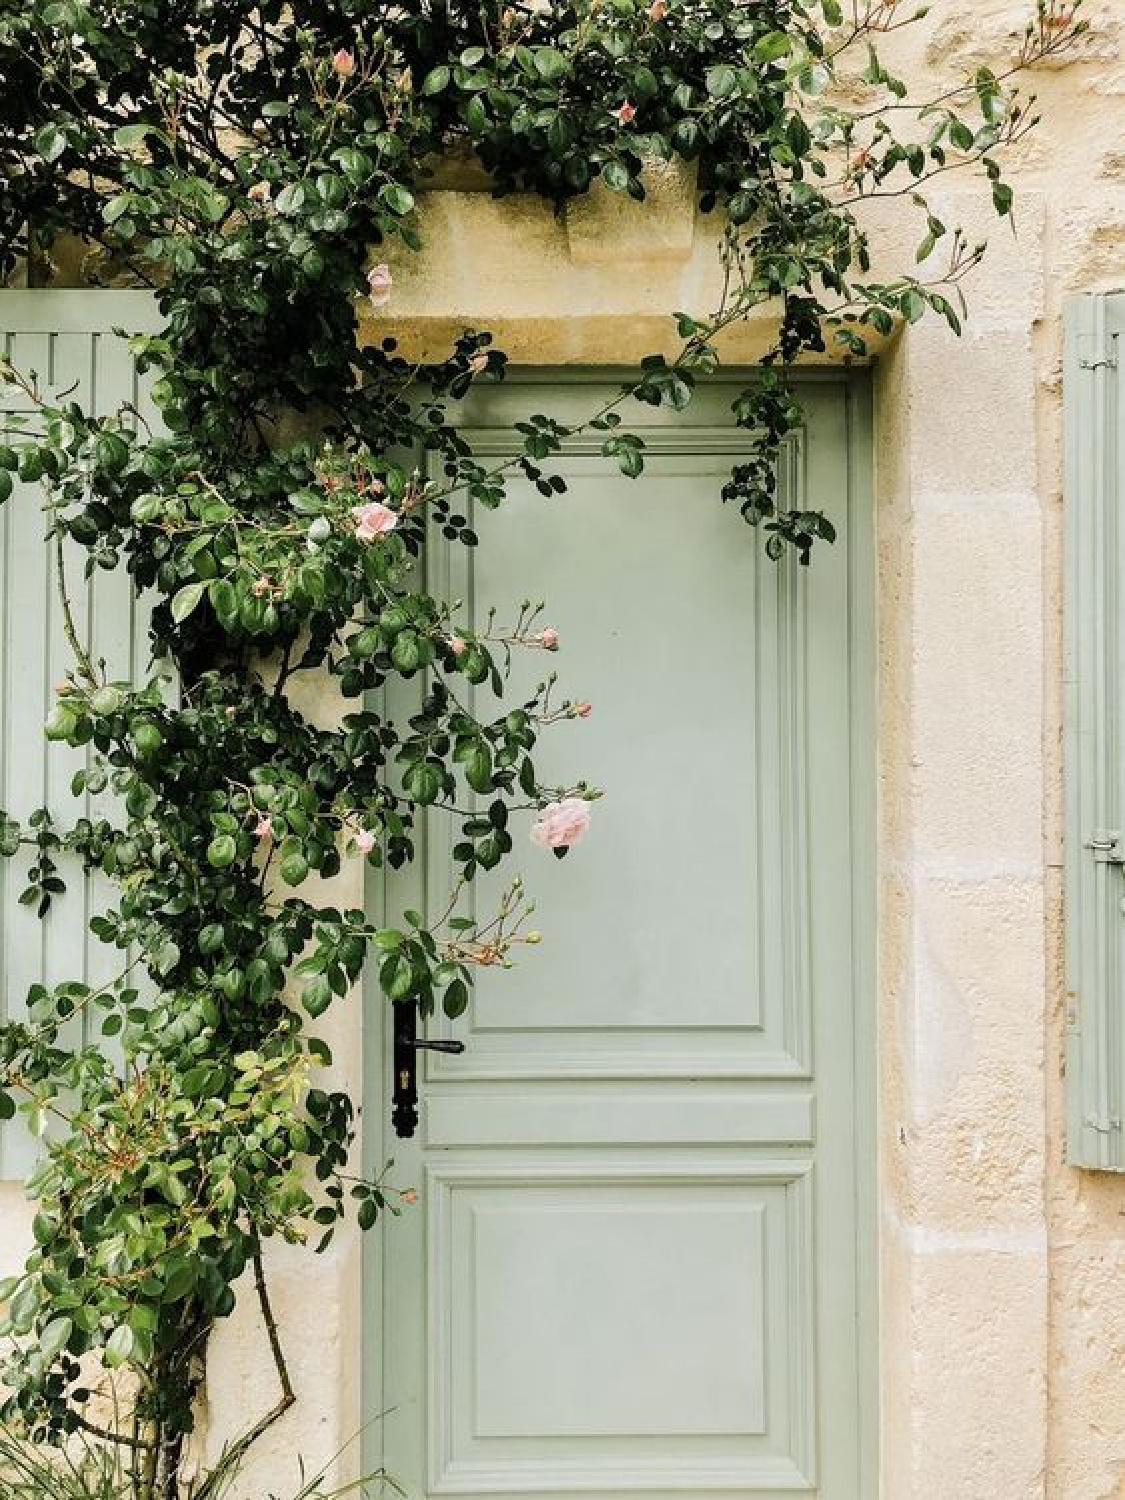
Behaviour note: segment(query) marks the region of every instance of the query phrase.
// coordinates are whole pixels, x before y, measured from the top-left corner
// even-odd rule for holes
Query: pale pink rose
[[[355,71],[355,60],[351,51],[342,47],[334,55],[332,59],[332,67],[338,76],[344,78],[351,77]]]
[[[393,286],[393,277],[389,267],[386,263],[379,263],[371,268],[367,275],[367,282],[369,290],[369,299],[373,308],[377,309],[387,305],[391,298]]]
[[[373,832],[365,828],[361,828],[355,835],[355,842],[357,850],[364,855],[368,854],[374,849],[376,842],[376,837]]]
[[[475,376],[484,373],[488,367],[488,356],[483,352],[478,352],[469,360],[469,369]]]
[[[259,181],[247,189],[247,197],[252,201],[259,203],[265,203],[271,200],[271,185],[265,181]]]
[[[667,13],[667,0],[652,0],[652,2],[648,7],[646,12],[649,19],[655,22],[661,21]]]
[[[396,512],[380,502],[375,501],[353,508],[352,513],[356,523],[355,534],[360,541],[369,542],[389,533],[397,526],[399,517]]]
[[[255,837],[262,840],[267,840],[273,837],[273,828],[271,816],[263,814],[259,816],[253,831]]]
[[[400,1197],[402,1202],[411,1205],[416,1204],[419,1200],[419,1195],[417,1191],[412,1189],[400,1190]]]
[[[623,104],[610,113],[616,118],[620,124],[625,125],[630,124],[634,119],[636,115],[636,107],[626,100]]]
[[[531,840],[544,849],[568,848],[577,843],[588,831],[590,816],[589,803],[583,799],[573,797],[550,803],[541,809],[531,829]]]
[[[546,627],[539,633],[538,640],[540,645],[545,649],[552,651],[558,649],[559,639],[559,634],[557,630],[552,627]]]
[[[587,701],[580,701],[575,706],[575,711],[578,716],[585,719],[589,717],[592,712],[592,704]]]
[[[467,641],[462,637],[458,635],[454,635],[450,637],[449,646],[455,657],[459,657],[463,655],[468,647]]]
[[[262,597],[270,593],[272,586],[268,577],[263,576],[256,579],[252,587],[252,593],[257,597]]]

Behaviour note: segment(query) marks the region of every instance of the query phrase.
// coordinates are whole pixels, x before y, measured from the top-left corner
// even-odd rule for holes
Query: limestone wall
[[[989,257],[968,288],[972,315],[962,342],[916,327],[881,361],[877,384],[882,687],[881,1080],[884,1495],[890,1500],[1120,1500],[1125,1490],[1125,1181],[1063,1165],[1061,879],[1062,298],[1125,283],[1125,6],[1091,5],[1092,30],[1071,62],[1035,75],[1044,123],[1020,150],[1016,182],[1018,238],[991,230]],[[971,6],[934,5],[924,41],[904,33],[899,50],[908,77],[931,87],[978,60],[996,67],[1016,39],[1024,6],[991,0]],[[936,195],[951,216],[978,219],[958,184]]]

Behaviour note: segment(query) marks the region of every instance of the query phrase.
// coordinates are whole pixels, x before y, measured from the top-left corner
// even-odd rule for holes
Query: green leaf
[[[51,1320],[42,1331],[39,1337],[39,1353],[47,1364],[67,1345],[73,1331],[73,1320],[68,1316],[60,1316]]]
[[[237,847],[235,838],[229,834],[220,834],[211,841],[207,849],[206,856],[208,863],[214,868],[225,868],[233,863],[237,854]]]
[[[282,877],[288,885],[295,886],[301,884],[309,874],[309,864],[302,853],[294,851],[286,855],[280,863],[280,870]]]
[[[414,801],[427,806],[437,800],[442,788],[442,778],[440,770],[432,764],[422,762],[410,767],[404,778],[403,785],[407,795]]]
[[[705,76],[705,83],[709,95],[714,98],[727,98],[738,88],[738,77],[735,69],[728,64],[717,64],[707,69]]]
[[[768,63],[788,55],[792,48],[792,40],[785,32],[775,31],[766,34],[757,41],[753,49],[755,58],[761,62]]]
[[[238,622],[238,597],[236,589],[229,579],[222,578],[211,581],[208,587],[210,602],[221,624],[227,629],[231,629]]]
[[[469,1001],[469,990],[463,979],[457,978],[451,982],[445,992],[442,1003],[445,1014],[451,1019],[457,1019],[466,1011]]]
[[[493,787],[492,778],[493,774],[492,755],[487,745],[477,744],[465,762],[464,771],[466,780],[471,788],[481,794],[491,791]]]
[[[422,83],[421,90],[422,94],[428,96],[442,92],[449,84],[451,76],[451,69],[445,65],[439,65],[431,70],[425,77]]]
[[[132,728],[133,739],[139,755],[145,760],[157,754],[163,744],[163,737],[158,726],[150,720],[133,721]]]
[[[191,1261],[183,1260],[174,1265],[165,1278],[162,1302],[166,1304],[173,1304],[183,1300],[194,1288],[198,1280],[197,1269]]]
[[[302,1006],[311,1017],[317,1018],[327,1010],[333,1000],[333,991],[328,978],[322,975],[311,980],[303,989],[301,995]]]
[[[533,49],[534,65],[540,76],[548,82],[555,82],[567,76],[571,71],[571,63],[558,49],[548,46],[541,46]]]
[[[13,489],[13,482],[11,474],[6,468],[0,468],[0,503],[4,502],[11,496]]]
[[[173,597],[171,603],[171,614],[178,624],[185,619],[196,609],[203,599],[207,586],[206,582],[196,582],[181,588]]]
[[[703,134],[698,123],[691,119],[684,119],[676,122],[671,131],[670,138],[674,150],[687,159],[692,159],[698,154]]]
[[[610,160],[605,163],[602,170],[602,178],[606,186],[615,192],[628,192],[631,179],[630,172],[625,164],[616,160]]]
[[[45,723],[44,730],[47,739],[53,742],[70,741],[76,732],[78,721],[77,715],[69,705],[62,703],[56,705]]]
[[[904,317],[911,323],[917,322],[923,315],[926,309],[926,303],[921,293],[913,289],[909,289],[901,297],[901,309]]]
[[[395,215],[404,216],[410,213],[415,206],[415,200],[413,194],[400,184],[391,183],[386,185],[380,190],[379,198]]]
[[[380,967],[380,983],[387,996],[393,1001],[401,1001],[409,997],[414,986],[413,968],[407,956],[400,952],[393,952],[385,959]]]
[[[116,145],[126,150],[131,150],[142,144],[148,135],[154,131],[154,127],[146,123],[119,126],[113,133],[113,140]]]
[[[67,148],[68,142],[66,134],[58,125],[50,124],[42,127],[36,134],[34,138],[35,148],[46,162],[55,162]]]
[[[111,1335],[105,1346],[105,1363],[110,1368],[119,1367],[129,1359],[133,1352],[135,1344],[134,1331],[126,1324],[120,1324]]]
[[[275,206],[278,213],[291,216],[300,213],[304,205],[305,199],[305,185],[300,182],[288,184],[277,196],[275,200]]]
[[[418,669],[422,661],[422,653],[419,638],[413,630],[403,630],[395,639],[391,649],[391,658],[394,665],[400,672],[409,673]]]

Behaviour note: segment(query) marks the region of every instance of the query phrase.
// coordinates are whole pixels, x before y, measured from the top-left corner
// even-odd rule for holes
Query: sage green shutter
[[[71,795],[70,778],[86,762],[86,753],[46,741],[42,725],[54,700],[54,685],[70,665],[56,581],[49,567],[40,485],[17,483],[11,498],[0,509],[0,806],[23,823],[34,809],[47,805],[62,830],[83,814],[96,816],[99,799]],[[154,421],[126,342],[112,330],[120,326],[132,332],[160,327],[155,302],[148,294],[87,291],[0,291],[0,350],[24,375],[34,371],[45,398],[72,399],[87,411],[105,415],[132,401],[150,422]],[[14,859],[0,861],[0,1018],[18,1019],[25,1015],[28,987],[73,979],[94,985],[121,971],[122,955],[89,935],[88,921],[105,903],[107,893],[98,879],[84,877],[76,861],[64,856],[58,861],[68,889],[42,922],[33,907],[19,903],[33,852],[25,849]],[[83,576],[84,550],[75,546],[67,550],[67,587],[80,634],[90,643],[94,659],[104,658],[111,679],[145,674],[148,632],[124,571],[100,572],[87,584]],[[0,1128],[0,1178],[22,1177],[28,1171],[38,1149],[22,1119]],[[30,403],[16,387],[0,386],[0,432],[14,413],[30,413]],[[83,1032],[76,1026],[70,1040],[80,1040]]]
[[[1067,564],[1066,597],[1066,953],[1068,1024],[1068,1159],[1075,1165],[1125,1172],[1125,800],[1125,490],[1125,388],[1120,367],[1125,333],[1125,293],[1082,296],[1067,303],[1064,378],[1066,462]]]

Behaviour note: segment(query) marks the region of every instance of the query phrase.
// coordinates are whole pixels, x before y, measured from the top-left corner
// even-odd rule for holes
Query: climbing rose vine
[[[0,445],[0,500],[38,481],[72,656],[46,735],[88,753],[74,792],[111,795],[110,811],[58,829],[47,814],[0,822],[3,852],[33,851],[27,898],[47,909],[68,859],[110,876],[117,900],[90,925],[122,957],[119,977],[95,990],[73,981],[31,991],[25,1019],[0,1029],[1,1112],[55,1125],[29,1186],[37,1207],[27,1270],[2,1288],[12,1345],[4,1416],[40,1443],[81,1431],[120,1452],[134,1500],[177,1498],[212,1328],[242,1294],[258,1299],[281,1396],[232,1443],[234,1462],[295,1398],[270,1306],[263,1243],[274,1236],[323,1248],[349,1208],[367,1229],[395,1195],[350,1162],[355,1102],[320,1079],[329,1055],[317,1024],[371,962],[389,1002],[461,1016],[480,965],[508,964],[529,933],[523,887],[513,882],[495,914],[465,915],[464,892],[529,840],[561,857],[588,832],[594,789],[544,784],[535,761],[541,735],[588,716],[590,704],[560,695],[549,670],[531,698],[512,702],[505,682],[512,653],[566,648],[535,606],[501,602],[483,617],[417,583],[426,547],[474,547],[473,511],[500,506],[512,475],[553,496],[566,489],[551,463],[576,431],[599,434],[606,462],[637,477],[646,455],[627,418],[636,402],[682,409],[718,363],[715,336],[768,302],[777,306],[777,340],[731,410],[745,451],[720,496],[763,532],[768,552],[804,560],[832,531],[820,512],[779,509],[774,460],[802,416],[789,376],[796,360],[834,345],[861,357],[869,335],[934,312],[959,329],[960,282],[982,253],[926,205],[926,181],[956,166],[979,173],[1000,217],[1012,211],[998,156],[1036,122],[1010,75],[1067,45],[1083,27],[1070,0],[1041,0],[1009,73],[982,68],[940,101],[915,100],[879,58],[878,39],[912,20],[894,0],[585,0],[556,4],[283,0],[0,0],[0,271],[49,282],[58,245],[82,246],[88,279],[152,287],[164,327],[131,343],[161,418],[153,430],[131,409],[99,415],[41,393],[32,371],[6,370],[32,415]],[[473,150],[499,193],[537,193],[559,206],[596,185],[643,200],[646,162],[672,159],[693,170],[727,275],[718,307],[673,311],[680,352],[648,357],[612,401],[576,426],[537,413],[518,426],[514,459],[486,466],[458,430],[458,402],[507,369],[487,330],[466,330],[439,361],[415,365],[378,328],[395,297],[394,258],[420,244],[415,197],[450,147]],[[418,856],[428,808],[452,812],[455,882],[445,914],[337,909],[309,877],[334,877],[348,859],[398,870]],[[132,683],[93,658],[68,604],[80,582],[64,569],[75,543],[88,572],[122,569],[151,601],[152,675]],[[918,216],[918,267],[872,280],[863,211],[889,194]],[[301,712],[300,684],[331,683],[342,709],[329,728]],[[399,678],[418,686],[413,711],[396,717],[379,691]],[[191,1491],[211,1500],[224,1480],[218,1470]],[[90,1044],[70,1040],[81,1012]]]

